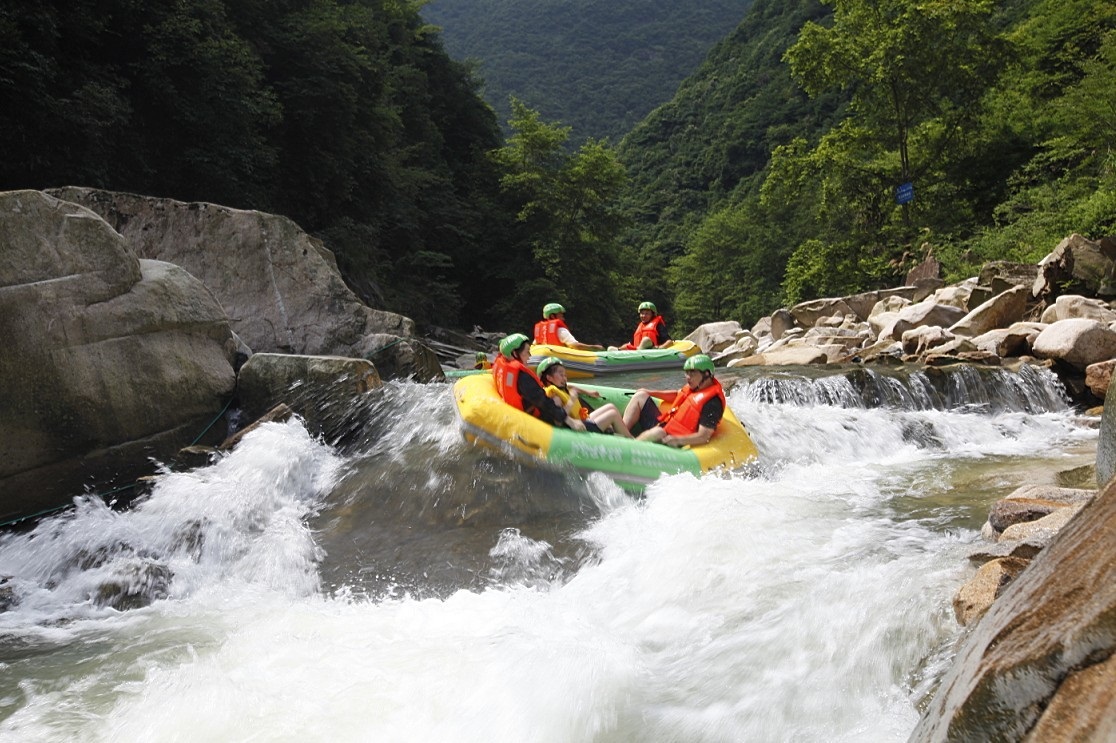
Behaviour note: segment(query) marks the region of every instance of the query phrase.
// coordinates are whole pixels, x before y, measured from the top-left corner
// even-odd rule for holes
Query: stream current
[[[951,598],[974,569],[967,559],[993,501],[1030,483],[1088,487],[1097,424],[1071,409],[1056,378],[1047,371],[962,368],[951,370],[724,370],[718,377],[733,383],[727,400],[759,446],[760,464],[734,475],[663,476],[637,499],[603,477],[528,464],[465,444],[447,383],[392,382],[352,414],[359,422],[341,442],[314,437],[299,420],[262,426],[210,467],[164,474],[150,492],[123,510],[75,493],[76,508],[0,536],[0,572],[10,608],[0,614],[0,740],[8,741],[657,741],[903,741],[949,663],[961,629],[952,616]],[[608,380],[621,386],[679,387],[681,374]]]

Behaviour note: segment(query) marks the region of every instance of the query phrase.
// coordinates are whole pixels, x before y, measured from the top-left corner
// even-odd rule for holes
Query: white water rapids
[[[1060,400],[1051,377],[1040,377],[1002,403],[1004,379],[959,391],[975,404],[958,411],[909,381],[865,408],[843,379],[741,380],[728,400],[759,446],[763,463],[758,471],[727,477],[666,476],[635,500],[601,476],[545,475],[496,455],[479,455],[462,442],[447,384],[393,383],[370,424],[374,434],[354,450],[338,451],[314,440],[298,422],[267,424],[210,467],[164,476],[149,497],[120,512],[94,502],[0,538],[0,572],[18,601],[0,616],[0,741],[88,741],[899,741],[907,739],[960,633],[949,602],[973,569],[966,559],[992,502],[1025,483],[1057,483],[1058,474],[1092,462],[1096,433]],[[522,486],[537,501],[573,503],[537,519],[504,513],[485,527],[430,525],[440,499],[512,492]],[[135,608],[115,609],[103,600],[106,585],[148,594]],[[409,503],[425,494],[432,506],[411,513]]]

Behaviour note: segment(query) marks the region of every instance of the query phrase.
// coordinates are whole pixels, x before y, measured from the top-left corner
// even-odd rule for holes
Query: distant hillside
[[[653,111],[619,142],[618,154],[630,177],[624,208],[631,226],[622,241],[640,266],[639,293],[660,303],[677,333],[706,321],[734,318],[748,325],[774,307],[817,296],[835,296],[893,285],[928,254],[940,261],[947,281],[974,275],[985,260],[1037,261],[1072,231],[1096,239],[1116,233],[1116,174],[1111,103],[1116,84],[1116,6],[1109,0],[1008,0],[1003,3],[960,2],[926,5],[897,0],[851,0],[825,7],[817,0],[755,0],[738,29],[717,45],[671,99]],[[899,184],[914,185],[903,202],[897,197]]]
[[[679,82],[694,71],[715,43],[733,30],[744,16],[752,0],[614,0],[604,3],[587,0],[433,0],[421,10],[424,19],[443,28],[443,44],[452,58],[477,62],[477,75],[484,80],[483,95],[504,123],[509,118],[508,96],[515,96],[540,113],[545,119],[573,127],[571,141],[606,137],[615,143],[655,107],[671,98]]]
[[[618,152],[630,178],[627,212],[634,226],[626,241],[640,254],[640,261],[660,283],[647,291],[669,305],[676,288],[666,288],[665,266],[684,253],[692,232],[707,216],[729,203],[738,203],[759,187],[773,149],[799,136],[814,141],[836,121],[843,99],[839,94],[810,99],[796,86],[782,57],[806,21],[826,18],[831,11],[816,0],[756,0],[739,26],[712,49],[704,63],[680,85],[673,98],[656,109],[621,141]],[[751,277],[746,304],[756,312],[778,304],[779,283],[787,256],[776,255],[782,246],[772,244],[767,256],[769,277]]]

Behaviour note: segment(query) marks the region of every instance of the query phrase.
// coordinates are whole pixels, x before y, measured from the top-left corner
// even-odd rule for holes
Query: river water
[[[899,741],[907,739],[962,633],[952,616],[951,598],[973,569],[966,559],[992,502],[1027,482],[1078,485],[1095,456],[1096,427],[1070,409],[1053,374],[1025,367],[1023,371],[726,371],[730,404],[759,445],[761,464],[733,476],[663,477],[635,499],[604,478],[526,465],[464,444],[448,384],[392,383],[360,410],[357,433],[329,446],[298,422],[265,425],[209,468],[165,474],[149,494],[122,511],[80,498],[77,508],[0,537],[0,573],[15,605],[0,615],[0,741]],[[682,379],[625,379],[678,387]]]

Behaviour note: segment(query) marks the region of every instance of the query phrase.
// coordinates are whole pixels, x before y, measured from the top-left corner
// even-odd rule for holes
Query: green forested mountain
[[[634,224],[624,241],[647,269],[648,285],[665,274],[654,290],[671,303],[679,331],[708,320],[734,318],[748,323],[783,303],[892,285],[928,253],[941,260],[950,279],[972,275],[985,259],[1037,260],[1070,231],[1096,237],[1116,233],[1116,133],[1111,101],[1116,100],[1116,6],[1100,0],[1018,0],[998,5],[967,0],[927,5],[901,0],[835,0],[823,6],[809,0],[757,0],[737,32],[723,41],[669,103],[656,110],[621,142],[620,155],[632,178],[625,207]],[[901,183],[913,186],[914,200],[899,206],[895,196]]]
[[[446,48],[455,59],[473,61],[484,84],[484,95],[504,122],[510,113],[508,98],[514,96],[542,114],[545,119],[572,127],[572,140],[609,137],[615,143],[657,105],[670,99],[678,83],[699,65],[712,45],[739,24],[751,0],[613,0],[604,3],[591,0],[432,0],[421,10],[425,18],[441,27]]]
[[[373,305],[408,314],[420,323],[527,331],[545,301],[563,302],[582,340],[615,342],[631,324],[637,302],[649,297],[664,308],[676,334],[713,319],[750,322],[784,303],[894,284],[928,252],[940,259],[951,279],[972,275],[985,259],[1037,260],[1071,231],[1095,238],[1116,232],[1116,6],[1108,0],[958,0],[930,4],[899,0],[756,0],[734,32],[719,42],[673,96],[627,133],[616,151],[530,103],[509,103],[509,134],[505,137],[467,68],[446,56],[439,35],[407,0],[185,0],[169,5],[110,0],[80,4],[50,1],[0,5],[0,189],[83,185],[268,210],[288,215],[334,249],[347,281]],[[691,9],[677,3],[677,13],[650,16],[682,30]],[[912,184],[913,202],[896,204],[899,185]],[[623,85],[639,90],[647,75],[633,74]],[[567,73],[571,85],[591,79]]]

